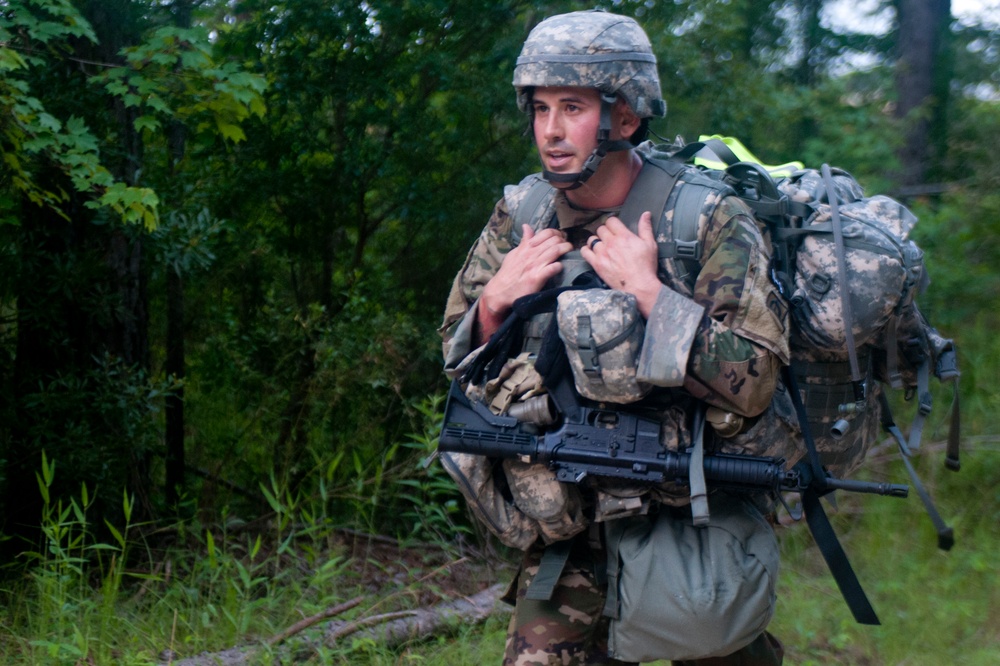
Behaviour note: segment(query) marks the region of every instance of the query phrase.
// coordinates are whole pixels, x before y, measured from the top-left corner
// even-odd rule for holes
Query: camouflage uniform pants
[[[537,573],[543,550],[539,546],[526,552],[517,579],[514,613],[508,628],[503,666],[632,666],[632,662],[619,661],[608,656],[608,619],[602,615],[606,597],[606,585],[602,573],[605,551],[590,545],[586,533],[575,537],[570,557],[549,601],[526,600],[526,590]],[[725,657],[673,662],[674,666],[781,666],[784,650],[774,637],[765,632],[745,648]]]

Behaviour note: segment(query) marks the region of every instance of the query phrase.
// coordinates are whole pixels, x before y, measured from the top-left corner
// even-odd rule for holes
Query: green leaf
[[[270,491],[268,488],[261,483],[260,488],[266,500],[276,514],[280,515],[284,512],[284,508],[277,499]]]
[[[218,117],[216,119],[216,125],[224,139],[238,143],[246,139],[246,135],[239,125],[225,121]]]
[[[217,564],[216,548],[213,535],[210,530],[206,530],[206,542],[207,552],[209,559],[209,564],[212,569],[216,568],[218,563]]]
[[[50,502],[49,489],[42,477],[37,471],[36,473],[36,477],[40,492],[42,496],[44,505],[48,505]]]
[[[126,543],[124,538],[122,534],[109,521],[105,519],[105,524],[108,529],[123,551],[126,547]]]
[[[161,126],[159,121],[155,118],[147,114],[136,119],[133,123],[136,130],[140,132],[144,130],[153,131],[157,130]]]

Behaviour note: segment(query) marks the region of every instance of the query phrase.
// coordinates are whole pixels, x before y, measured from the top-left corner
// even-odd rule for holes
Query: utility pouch
[[[744,417],[712,407],[708,409],[708,422],[716,432],[711,448],[722,453],[763,457],[784,458],[787,469],[791,469],[806,453],[800,426],[790,393],[783,383],[778,382],[769,407],[754,419]],[[720,413],[731,420],[735,432],[727,432],[717,424]],[[727,419],[723,419],[723,423],[730,425]]]
[[[578,485],[558,481],[553,471],[544,464],[525,462],[515,459],[505,459],[502,464],[513,502],[519,512],[534,522],[541,537],[546,544],[570,538],[587,527],[588,522],[583,512],[583,503]]]
[[[557,317],[559,335],[565,346],[577,390],[583,397],[597,401],[625,404],[637,401],[649,393],[653,386],[636,380],[636,371],[645,331],[645,325],[634,296],[621,291],[602,289],[589,289],[564,292],[558,296]]]
[[[654,516],[633,517],[607,523],[608,565],[608,600],[603,614],[610,617],[609,656],[623,661],[692,660],[729,655],[750,643],[765,629],[773,614],[779,559],[778,539],[751,498],[716,492],[709,497],[711,520],[705,527],[695,527],[690,516],[664,507]]]

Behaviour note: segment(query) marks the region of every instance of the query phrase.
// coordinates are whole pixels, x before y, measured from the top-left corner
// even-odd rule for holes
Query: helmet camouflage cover
[[[525,42],[515,68],[513,82],[517,92],[518,106],[522,111],[529,112],[530,88],[542,86],[578,86],[598,89],[603,93],[620,95],[640,118],[665,116],[666,105],[662,98],[655,57],[648,37],[636,21],[630,18],[597,10],[587,10],[558,15],[545,19],[532,30]]]

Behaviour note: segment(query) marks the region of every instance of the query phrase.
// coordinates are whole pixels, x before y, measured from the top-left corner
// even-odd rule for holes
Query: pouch
[[[557,315],[558,333],[565,346],[577,390],[583,397],[597,401],[625,404],[637,401],[649,393],[653,386],[637,380],[636,372],[645,330],[645,325],[633,295],[621,291],[604,289],[566,291],[558,296]]]
[[[729,655],[750,643],[766,628],[774,612],[780,550],[773,529],[751,498],[714,492],[709,499],[712,520],[704,527],[693,526],[691,518],[663,507],[657,515],[628,518],[607,524],[609,597],[604,614],[610,616],[609,655],[622,661],[692,660]]]

